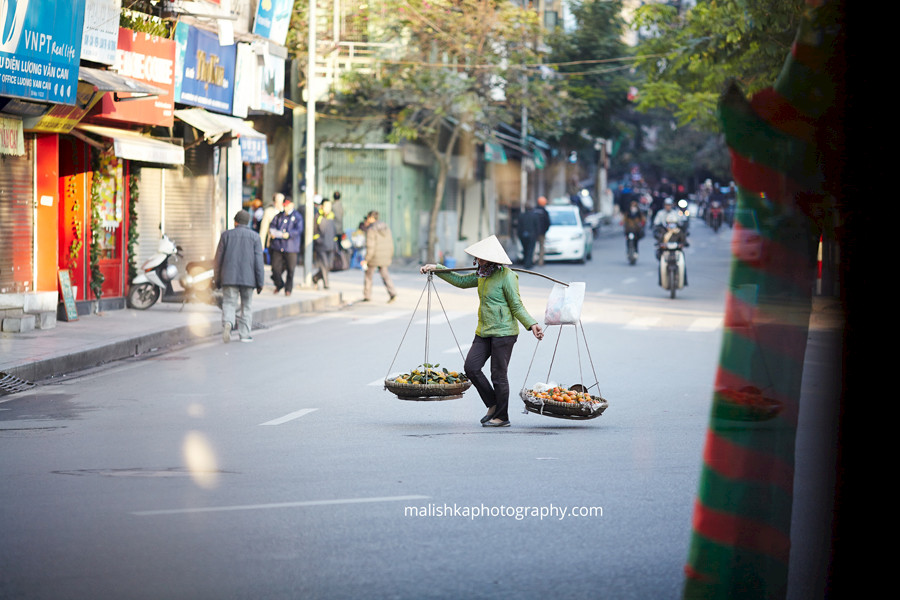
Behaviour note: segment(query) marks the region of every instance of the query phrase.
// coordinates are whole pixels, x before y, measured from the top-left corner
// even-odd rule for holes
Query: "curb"
[[[202,341],[211,337],[221,335],[221,326],[218,318],[200,323],[179,325],[159,331],[136,335],[127,339],[114,340],[102,345],[5,369],[6,374],[31,382],[38,382],[100,366],[115,361],[134,357],[163,348],[185,343]],[[338,293],[318,298],[302,300],[281,305],[253,310],[253,324],[263,324],[275,322],[291,317],[339,307],[343,304],[342,293]]]

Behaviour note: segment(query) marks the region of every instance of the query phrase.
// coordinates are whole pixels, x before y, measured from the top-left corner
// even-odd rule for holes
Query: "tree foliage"
[[[388,115],[391,142],[416,141],[428,147],[436,158],[438,173],[430,220],[427,253],[430,261],[435,257],[436,228],[452,155],[473,150],[473,135],[488,140],[499,122],[516,123],[522,106],[527,107],[530,127],[561,134],[571,109],[555,88],[557,81],[537,67],[541,62],[536,43],[540,32],[536,12],[523,9],[505,0],[404,0],[397,4],[384,28],[386,38],[400,42],[392,60],[383,62],[378,77],[350,75],[347,88],[356,100]]]
[[[634,25],[644,38],[638,48],[642,59],[639,70],[644,79],[640,87],[638,108],[642,110],[664,107],[672,110],[681,125],[690,122],[701,128],[718,129],[715,114],[718,99],[729,80],[735,80],[750,94],[773,84],[784,63],[796,34],[804,6],[804,0],[786,0],[782,2],[770,2],[766,0],[698,0],[695,6],[680,10],[670,4],[647,3],[636,11]]]
[[[565,88],[568,96],[580,102],[584,107],[574,120],[570,133],[576,137],[583,131],[592,137],[607,138],[614,137],[617,130],[614,117],[627,105],[627,93],[630,85],[628,71],[631,62],[627,60],[628,51],[621,38],[626,26],[622,16],[622,0],[573,0],[571,6],[576,28],[568,33],[559,28],[548,40],[552,49],[549,58],[565,81]]]

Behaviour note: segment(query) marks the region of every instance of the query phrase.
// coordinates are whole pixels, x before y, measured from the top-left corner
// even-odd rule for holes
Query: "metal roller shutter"
[[[182,249],[186,261],[211,259],[215,253],[214,180],[212,173],[213,149],[204,144],[185,151],[185,166],[173,168],[142,168],[137,209],[138,215],[139,241],[137,262],[139,266],[154,255],[162,231]]]
[[[164,178],[170,169],[150,168],[141,168],[139,187],[139,195],[136,208],[138,232],[138,246],[136,254],[136,263],[139,268],[155,254],[161,232],[162,189]]]
[[[165,175],[164,231],[169,238],[182,247],[184,256],[187,261],[210,259],[214,257],[217,241],[215,237],[215,182],[213,174],[213,148],[205,144],[201,144],[185,151],[185,164],[183,168],[169,169]]]
[[[21,156],[0,155],[0,226],[4,227],[0,240],[0,293],[20,292],[33,290],[34,202],[34,155],[33,140],[26,137],[25,144],[25,154]]]

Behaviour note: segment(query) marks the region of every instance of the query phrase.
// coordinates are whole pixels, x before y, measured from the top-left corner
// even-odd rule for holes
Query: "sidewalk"
[[[141,311],[128,308],[81,316],[75,321],[58,321],[54,328],[23,333],[0,333],[0,399],[7,393],[18,391],[17,387],[93,367],[177,344],[221,335],[221,310],[213,305],[168,303],[159,302],[147,310]],[[344,302],[342,288],[346,289],[345,279],[350,282],[344,271],[332,274],[333,283],[328,290],[298,286],[304,270],[298,267],[293,294],[288,298],[282,293],[275,296],[266,266],[266,287],[253,297],[253,326],[261,326],[297,315],[339,308]],[[359,287],[359,270],[352,272],[354,289]]]

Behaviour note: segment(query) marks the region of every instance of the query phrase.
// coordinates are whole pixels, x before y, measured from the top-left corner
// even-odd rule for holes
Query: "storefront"
[[[77,107],[79,92],[79,68],[86,0],[76,0],[68,3],[25,2],[5,2],[0,40],[0,220],[4,228],[0,245],[0,305],[24,308],[55,309],[57,297],[57,231],[59,206],[58,197],[58,135],[32,129],[32,124],[45,117],[54,118]]]
[[[0,238],[0,295],[33,291],[33,236],[34,232],[33,213],[34,188],[33,184],[34,162],[34,142],[31,136],[26,140],[21,120],[9,117],[0,117],[0,222],[5,230]]]
[[[118,27],[117,22],[115,29],[105,34],[115,42],[113,71],[81,66],[79,78],[98,95],[88,112],[61,137],[59,162],[61,207],[59,261],[72,270],[72,279],[84,289],[94,283],[93,298],[99,295],[106,308],[123,308],[129,282],[129,263],[137,263],[137,248],[129,247],[130,215],[139,195],[134,195],[142,165],[184,165],[184,148],[168,140],[155,139],[130,128],[171,126],[173,122],[175,45],[171,40]],[[92,297],[79,290],[78,299]],[[95,242],[91,249],[87,240]]]

